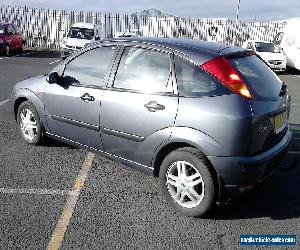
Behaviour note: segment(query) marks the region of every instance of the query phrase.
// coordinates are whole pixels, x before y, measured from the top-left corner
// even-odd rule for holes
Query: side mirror
[[[283,49],[281,47],[277,46],[275,46],[275,53],[279,53],[283,52]]]
[[[58,83],[60,82],[60,78],[61,78],[58,74],[57,72],[53,72],[51,73],[46,77],[46,81],[50,84]]]

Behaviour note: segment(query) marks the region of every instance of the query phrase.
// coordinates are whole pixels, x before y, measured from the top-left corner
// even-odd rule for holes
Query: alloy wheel
[[[23,135],[27,140],[31,141],[35,140],[34,139],[37,135],[37,131],[38,125],[35,117],[32,111],[28,109],[24,108],[20,113],[20,125],[21,131]]]
[[[205,185],[202,177],[198,170],[190,163],[185,161],[175,161],[169,168],[166,174],[166,185],[169,192],[172,198],[181,206],[187,208],[192,208],[198,206],[204,198]]]

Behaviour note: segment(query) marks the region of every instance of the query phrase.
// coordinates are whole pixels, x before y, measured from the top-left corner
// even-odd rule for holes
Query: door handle
[[[95,99],[95,98],[87,93],[84,94],[84,95],[80,97],[82,101],[83,100],[85,102],[94,101]]]
[[[165,106],[161,104],[159,104],[155,101],[150,101],[150,102],[144,105],[144,107],[148,109],[151,112],[156,112],[158,110],[164,110],[165,108]]]

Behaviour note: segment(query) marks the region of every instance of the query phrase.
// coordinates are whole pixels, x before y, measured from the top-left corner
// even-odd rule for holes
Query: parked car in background
[[[286,86],[254,52],[222,44],[192,40],[135,37],[115,39],[93,43],[67,58],[47,75],[42,75],[27,79],[14,86],[11,101],[14,106],[14,114],[21,134],[24,140],[31,144],[41,144],[46,136],[89,150],[147,173],[158,177],[162,192],[169,204],[182,213],[189,216],[202,216],[217,202],[222,202],[229,197],[253,188],[272,174],[284,156],[292,137],[287,121],[289,116],[291,99]]]
[[[272,42],[263,41],[255,40],[247,40],[242,46],[243,48],[250,49],[256,52],[265,62],[272,70],[277,71],[285,71],[286,69],[286,58],[282,50],[279,46],[277,46]]]
[[[127,31],[125,32],[117,32],[114,34],[114,38],[125,37],[136,37],[140,36],[137,32],[133,32]]]
[[[293,18],[295,19],[291,19],[287,20],[287,23],[283,30],[277,34],[274,38],[273,42],[278,46],[280,46],[283,50],[287,60],[287,66],[295,68],[299,70],[300,70],[300,34],[299,30],[300,24],[300,18]]]
[[[96,24],[79,22],[72,25],[66,37],[63,38],[60,44],[61,50],[61,55],[64,59],[66,57],[71,53],[77,50],[82,48],[87,44],[93,42],[97,40],[100,40],[101,36],[101,26]]]
[[[1,54],[8,56],[15,52],[22,52],[25,44],[25,40],[22,35],[19,29],[15,24],[11,23],[0,23],[0,50]]]

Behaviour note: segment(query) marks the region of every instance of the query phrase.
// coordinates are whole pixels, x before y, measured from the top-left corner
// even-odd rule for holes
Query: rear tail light
[[[243,97],[248,99],[252,99],[253,97],[249,90],[247,86],[242,79],[240,75],[233,67],[224,56],[220,56],[205,63],[201,65],[201,68],[216,78],[224,85],[230,89],[235,93]]]

